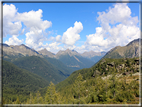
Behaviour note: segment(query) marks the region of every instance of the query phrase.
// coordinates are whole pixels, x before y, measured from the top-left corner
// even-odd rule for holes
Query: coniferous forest
[[[30,91],[26,87],[24,87],[22,81],[16,84],[12,82],[11,85],[7,78],[4,82],[7,83],[3,85],[3,103],[6,104],[138,104],[140,95],[139,94],[139,59],[137,58],[126,58],[114,59],[104,58],[97,63],[93,67],[79,70],[72,73],[68,78],[61,82],[56,85],[54,85],[53,81],[48,84],[43,88],[38,88],[38,86],[33,89],[32,88],[34,84],[31,83],[31,86],[29,86]],[[42,84],[40,84],[39,83],[40,87],[45,84],[41,78],[38,79],[41,79]],[[16,72],[15,66],[13,65],[12,64],[13,68],[9,68]],[[27,72],[20,71],[20,73],[23,73],[22,76],[27,74],[25,73]],[[19,87],[22,87],[24,88],[20,88],[20,92],[17,92]],[[5,76],[6,75],[4,71],[3,76]],[[3,65],[7,64],[5,61]],[[9,74],[9,78],[11,78],[10,76]],[[33,80],[35,82],[34,77]],[[18,77],[21,78],[23,77]],[[26,82],[25,85],[26,86]]]

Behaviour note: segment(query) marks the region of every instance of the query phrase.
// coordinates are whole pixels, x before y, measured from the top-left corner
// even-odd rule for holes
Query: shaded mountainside
[[[91,60],[96,63],[97,62],[107,53],[105,52],[100,52],[88,51],[90,52],[85,52],[80,55]]]
[[[112,49],[107,53],[106,54],[104,57],[105,58],[130,58],[139,57],[139,51],[140,53],[139,48],[139,42],[142,41],[142,39],[137,39],[135,40],[134,40],[125,46],[121,47],[122,46],[118,46]]]
[[[63,72],[58,69],[51,64],[51,63],[46,60],[46,59],[35,56],[28,56],[30,57],[25,57],[19,58],[16,60],[12,62],[19,67],[27,70],[38,75],[42,77],[50,82],[51,81],[55,84],[56,84],[61,81],[65,79],[68,75],[66,72],[65,75],[63,70]]]
[[[61,61],[54,58],[46,57],[44,57],[45,59],[53,65],[55,66],[53,67],[55,67],[61,71],[67,76],[69,76],[74,70],[68,67],[63,63]]]
[[[73,51],[68,49],[65,51],[60,51],[56,54],[56,58],[62,62],[68,67],[74,70],[78,70],[83,68],[87,68],[91,67],[94,63],[94,62],[88,59],[83,57],[78,53],[75,51]]]
[[[44,79],[41,77],[35,74],[24,69],[22,69],[18,67],[10,62],[4,61],[3,59],[3,64],[2,64],[3,66],[2,71],[3,71],[2,75],[3,75],[2,77],[3,81],[2,79],[3,87],[3,95],[4,99],[8,101],[9,100],[11,99],[13,101],[17,99],[17,96],[19,96],[23,102],[24,101],[25,101],[30,94],[30,92],[35,92],[41,88],[47,87],[49,84],[49,82],[45,79]]]
[[[102,56],[106,54],[106,52],[100,52],[88,51],[90,52],[85,52],[81,54],[82,56],[87,58],[91,58],[95,56]]]

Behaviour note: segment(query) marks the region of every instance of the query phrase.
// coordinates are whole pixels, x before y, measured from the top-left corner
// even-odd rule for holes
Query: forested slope
[[[61,81],[65,79],[67,75],[66,74],[55,67],[51,63],[46,60],[46,59],[35,56],[29,56],[25,57],[19,58],[16,60],[12,62],[19,67],[27,70],[38,75],[42,77],[48,81],[50,82],[51,81],[55,84],[56,84]]]
[[[32,73],[29,71],[22,69],[11,63],[3,60],[2,77],[3,81],[2,79],[3,89],[3,94],[4,102],[7,103],[11,103],[11,101],[15,101],[17,98],[18,96],[19,98],[22,102],[27,100],[26,99],[29,97],[30,93],[31,92],[35,92],[41,88],[43,88],[49,85],[49,82],[41,77],[33,73]]]
[[[103,59],[96,64],[96,65],[91,68],[78,70],[71,74],[68,78],[56,85],[55,89],[55,85],[51,82],[47,89],[45,93],[41,95],[40,92],[37,92],[36,95],[30,95],[30,99],[29,99],[24,103],[31,104],[35,104],[39,103],[44,104],[139,104],[139,59],[137,58],[115,59],[111,59],[105,58],[107,59]]]

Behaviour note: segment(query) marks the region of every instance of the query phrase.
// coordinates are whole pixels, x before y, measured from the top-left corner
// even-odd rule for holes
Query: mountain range
[[[36,91],[37,89],[46,87],[51,81],[55,84],[57,84],[57,89],[60,90],[69,87],[73,84],[80,72],[83,76],[83,79],[89,79],[93,78],[97,76],[110,75],[114,71],[127,74],[127,72],[130,73],[138,72],[138,67],[137,63],[140,51],[139,48],[139,41],[141,41],[141,39],[137,39],[137,40],[132,41],[125,46],[122,47],[120,46],[115,47],[106,53],[107,52],[94,52],[92,51],[81,54],[74,50],[70,50],[68,49],[64,51],[60,50],[57,54],[53,54],[53,53],[46,50],[46,49],[39,51],[37,51],[26,46],[22,44],[23,45],[11,46],[13,45],[2,44],[3,48],[2,50],[3,54],[3,83],[8,85],[3,86],[6,91],[2,91],[6,94],[4,94],[5,98],[9,95],[5,93],[12,93],[10,89],[11,86],[15,92],[8,98],[11,99],[16,92],[17,89],[20,93],[19,94],[20,96],[25,94],[25,99],[27,98],[26,96],[29,95],[29,92],[35,92],[29,88],[27,88],[27,90],[28,94],[22,91],[21,93],[20,88],[15,88],[18,87],[24,87],[18,82],[14,82],[16,81],[25,82],[24,86],[31,87],[29,86],[34,87],[29,83],[27,81],[29,78],[33,78],[30,82],[36,81],[38,84],[43,81],[43,86],[37,86]],[[23,79],[23,75],[27,75],[27,79],[27,80]],[[94,61],[92,60],[94,59],[98,59],[98,63]],[[109,59],[111,58],[116,58],[114,59]],[[128,58],[134,58],[132,59],[128,60],[130,59]],[[37,78],[37,80],[33,80],[36,78]],[[12,71],[12,75],[10,75],[11,73]],[[29,77],[32,76],[33,74],[33,77]],[[15,96],[14,99],[12,100],[15,100]],[[28,76],[29,73],[30,76]],[[123,67],[124,69],[121,68]]]
[[[88,68],[90,67],[99,60],[105,55],[105,52],[99,53],[91,51],[90,52],[86,52],[82,54],[81,54],[74,50],[70,50],[68,49],[64,51],[60,50],[57,54],[55,54],[45,49],[38,51],[35,50],[30,48],[23,44],[19,45],[14,45],[16,46],[10,45],[10,46],[6,44],[2,44],[3,46],[3,51],[2,49],[3,55],[4,60],[11,61],[13,61],[18,58],[26,56],[38,56],[42,58],[50,58],[50,60],[52,63],[51,58],[54,60],[56,59],[59,60],[63,64],[69,68],[72,72],[76,70],[84,68]],[[91,53],[91,57],[90,55]]]

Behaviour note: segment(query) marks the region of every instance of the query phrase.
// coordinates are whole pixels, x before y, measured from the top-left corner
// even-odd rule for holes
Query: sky
[[[92,50],[96,52],[108,51],[116,46],[124,46],[128,44],[132,40],[140,38],[139,15],[139,3],[3,3],[3,43],[10,45],[17,45],[24,44],[29,47],[38,51],[45,48],[50,51],[56,54],[59,50],[73,49],[80,53],[87,51],[91,51]]]

